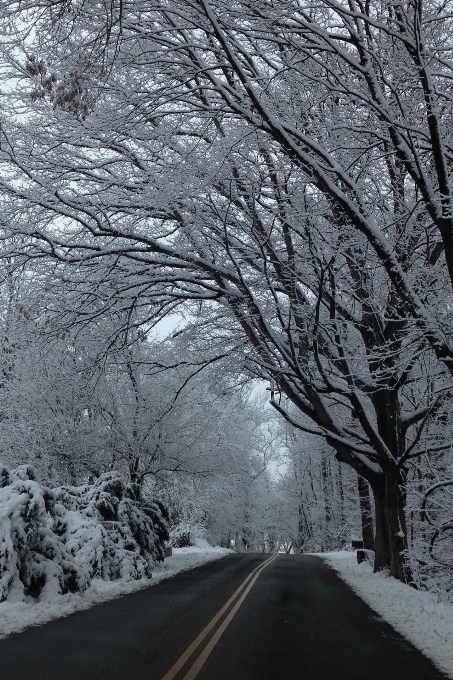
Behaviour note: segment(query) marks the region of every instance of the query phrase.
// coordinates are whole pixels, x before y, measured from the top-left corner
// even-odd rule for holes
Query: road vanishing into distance
[[[219,560],[179,574],[156,585],[10,636],[0,641],[0,680],[174,680],[371,680],[432,680],[446,677],[427,659],[369,608],[319,557],[299,555],[230,554]]]

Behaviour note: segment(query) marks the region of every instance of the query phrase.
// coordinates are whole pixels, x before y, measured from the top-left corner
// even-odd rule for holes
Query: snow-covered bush
[[[87,589],[93,577],[101,577],[105,580],[133,580],[150,575],[153,565],[164,558],[164,543],[168,538],[166,508],[160,503],[143,500],[137,485],[125,484],[117,473],[111,472],[103,475],[92,484],[78,487],[64,486],[52,490],[37,482],[33,468],[24,465],[11,472],[2,470],[0,480],[0,599],[22,599],[26,595],[39,596],[43,599],[55,593],[73,592]]]
[[[407,556],[411,569],[413,581],[417,588],[430,591],[441,601],[453,604],[453,451],[449,450],[441,456],[430,456],[429,467],[424,460],[419,462],[419,468],[409,476],[406,484],[407,494],[407,517],[410,541]]]
[[[200,541],[206,541],[207,532],[204,526],[195,524],[196,525],[191,525],[181,522],[172,527],[170,531],[170,543],[174,548],[179,548],[197,545]]]
[[[208,540],[206,529],[208,518],[213,512],[216,505],[216,483],[212,489],[205,479],[175,477],[168,478],[165,487],[160,490],[160,497],[169,509],[169,537],[172,547],[179,548],[197,545],[200,540]]]

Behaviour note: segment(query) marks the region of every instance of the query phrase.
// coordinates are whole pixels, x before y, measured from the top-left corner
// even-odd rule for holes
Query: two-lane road
[[[419,652],[385,623],[317,557],[298,555],[287,555],[235,554],[178,575],[154,586],[11,636],[0,641],[0,680],[179,680],[277,680],[281,679],[326,680],[432,680],[445,677]]]

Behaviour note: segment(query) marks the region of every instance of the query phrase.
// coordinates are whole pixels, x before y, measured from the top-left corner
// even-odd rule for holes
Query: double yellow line
[[[261,573],[276,557],[276,554],[261,564],[252,571],[224,605],[195,639],[179,658],[167,673],[163,676],[162,680],[172,680],[178,673],[214,627],[234,602],[238,598],[231,610],[202,651],[182,680],[193,680],[199,672],[222,635],[235,615],[255,583]],[[244,591],[240,597],[239,596],[244,589]]]

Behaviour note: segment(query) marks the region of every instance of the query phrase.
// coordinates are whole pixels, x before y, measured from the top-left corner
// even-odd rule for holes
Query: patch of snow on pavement
[[[209,546],[206,541],[201,541],[198,546],[178,549],[174,548],[172,556],[167,558],[153,570],[153,575],[151,579],[143,578],[139,580],[127,582],[117,581],[104,581],[99,578],[93,580],[91,586],[83,593],[57,595],[50,601],[37,601],[30,597],[24,602],[17,602],[5,601],[0,604],[0,639],[14,632],[18,632],[30,626],[39,625],[56,618],[66,616],[76,611],[84,610],[103,602],[154,585],[162,580],[173,576],[178,573],[221,558],[232,551],[227,549]]]
[[[319,554],[358,595],[375,611],[396,630],[433,661],[437,668],[453,679],[453,606],[438,602],[435,596],[428,592],[418,591],[404,584],[383,572],[374,574],[371,565],[366,561],[358,566],[355,553],[346,552]]]

